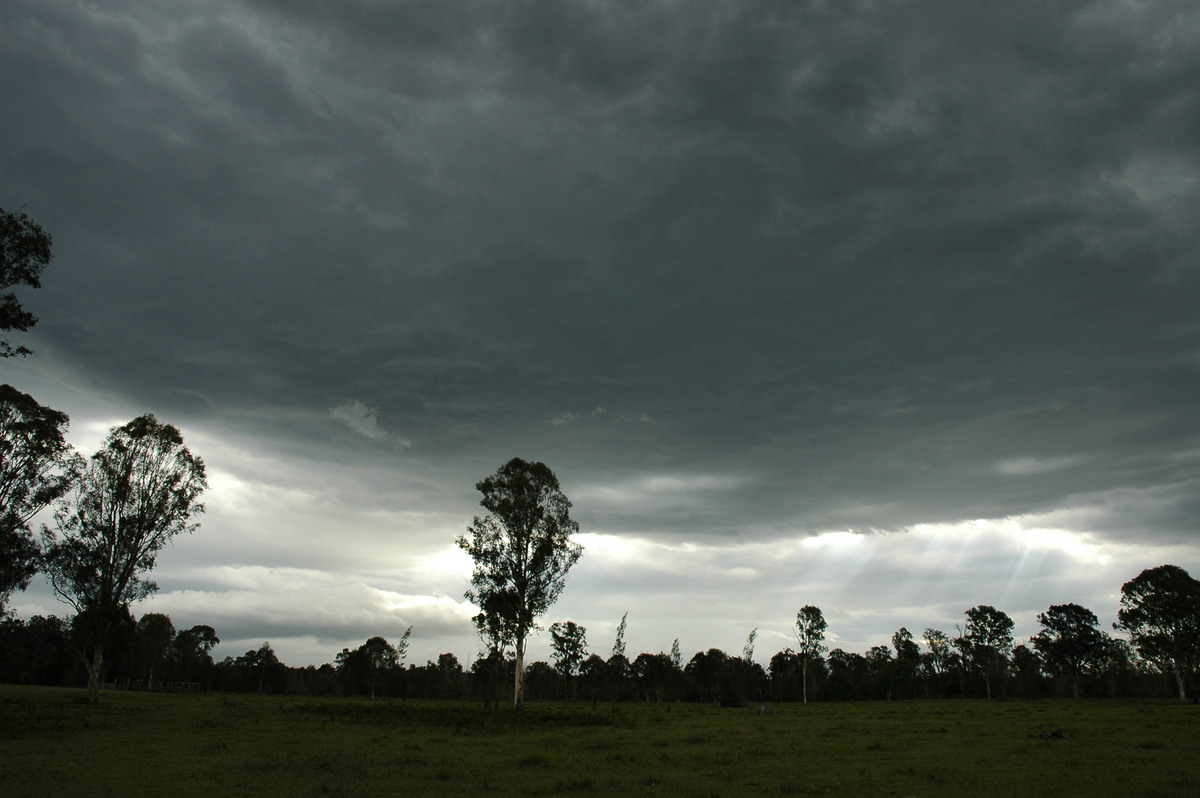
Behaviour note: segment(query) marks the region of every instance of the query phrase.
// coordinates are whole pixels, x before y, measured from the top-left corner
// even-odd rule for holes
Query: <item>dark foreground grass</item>
[[[0,686],[0,795],[285,796],[602,795],[725,796],[741,795],[980,796],[992,795],[1200,796],[1200,708],[1168,702],[990,702],[964,701],[774,705],[774,715],[696,705],[614,705],[532,703],[521,714],[466,703],[257,696],[102,693],[99,707],[81,705],[82,691]]]

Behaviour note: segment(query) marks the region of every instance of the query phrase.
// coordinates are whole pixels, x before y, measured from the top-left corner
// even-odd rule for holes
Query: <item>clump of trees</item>
[[[24,589],[37,569],[44,572],[58,595],[75,610],[67,639],[86,669],[89,701],[96,702],[107,648],[130,621],[129,606],[158,589],[147,577],[160,550],[176,535],[195,528],[192,518],[204,509],[197,499],[207,486],[203,461],[188,450],[178,429],[147,414],[111,431],[102,448],[86,463],[66,443],[67,414],[40,405],[33,397],[7,385],[0,386],[0,618],[4,618],[6,601],[13,590]],[[11,345],[6,333],[27,330],[38,321],[8,289],[21,285],[38,289],[43,268],[52,260],[50,236],[24,214],[0,211],[0,292],[0,358],[31,354],[27,347]],[[22,629],[6,620],[7,628],[19,645],[37,645],[49,635],[61,642],[62,623],[45,619]],[[150,621],[148,628],[136,630],[139,644],[165,650],[175,631]],[[40,547],[29,525],[35,514],[53,505],[55,529],[44,528]]]

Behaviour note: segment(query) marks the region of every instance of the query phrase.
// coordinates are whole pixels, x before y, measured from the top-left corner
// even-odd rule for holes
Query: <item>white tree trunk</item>
[[[514,708],[518,710],[523,709],[524,697],[524,664],[525,642],[524,635],[519,634],[516,641],[515,654],[514,701]]]
[[[803,703],[808,704],[808,658],[806,656],[802,664],[802,689]]]

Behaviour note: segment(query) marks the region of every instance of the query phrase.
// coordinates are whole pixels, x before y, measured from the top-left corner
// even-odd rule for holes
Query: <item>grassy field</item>
[[[698,705],[607,705],[532,703],[521,714],[460,703],[209,694],[194,696],[103,692],[98,708],[81,704],[82,690],[0,686],[0,794],[7,796],[116,795],[166,796],[323,795],[639,795],[694,796],[775,795],[983,796],[987,795],[1190,796],[1200,795],[1200,707],[1163,702],[995,702],[963,701],[773,705],[773,715]]]

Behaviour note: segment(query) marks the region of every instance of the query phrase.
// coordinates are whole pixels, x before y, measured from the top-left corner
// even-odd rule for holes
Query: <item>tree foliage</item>
[[[1051,605],[1047,611],[1037,616],[1042,629],[1029,640],[1042,659],[1048,673],[1067,678],[1070,682],[1074,699],[1079,697],[1080,678],[1087,667],[1099,659],[1104,651],[1106,637],[1099,627],[1099,620],[1091,610],[1074,603]]]
[[[1122,586],[1117,627],[1129,632],[1133,644],[1140,656],[1163,672],[1174,674],[1180,700],[1186,700],[1188,689],[1187,684],[1200,664],[1200,582],[1179,566],[1164,565],[1142,571],[1139,575]]]
[[[806,605],[797,612],[795,630],[799,653],[802,658],[803,700],[806,704],[808,700],[808,681],[810,661],[819,660],[827,648],[824,644],[827,623],[820,609],[812,605]]]
[[[1007,614],[989,605],[978,605],[966,611],[966,623],[958,643],[966,662],[971,663],[984,678],[987,698],[991,698],[993,683],[1002,677],[1013,642],[1012,631],[1015,624]]]
[[[179,431],[147,414],[111,431],[101,449],[91,459],[67,499],[60,499],[55,514],[56,531],[45,530],[45,568],[55,592],[88,621],[82,652],[89,670],[89,699],[95,701],[102,664],[105,639],[113,622],[130,604],[153,593],[158,587],[145,576],[153,569],[158,552],[174,537],[197,527],[192,520],[204,507],[197,500],[207,485],[203,461],[188,450]]]
[[[204,683],[210,678],[214,663],[210,652],[221,642],[214,628],[208,625],[199,624],[177,633],[170,649],[169,660],[173,677],[182,681]]]
[[[6,384],[0,386],[0,615],[11,591],[25,588],[36,569],[40,550],[28,524],[33,516],[66,493],[82,468],[82,462],[64,438],[69,419],[66,414],[41,405],[32,397]]]
[[[569,620],[552,624],[549,630],[551,635],[551,645],[556,667],[565,678],[569,678],[575,675],[587,654],[586,650],[587,644],[585,627]]]
[[[626,653],[626,646],[625,637],[627,625],[628,610],[622,616],[617,628],[611,655],[624,657]]]
[[[24,213],[9,213],[0,208],[0,292],[0,327],[0,332],[25,331],[36,324],[38,318],[24,308],[10,289],[20,285],[39,289],[42,270],[52,261],[52,237]],[[6,337],[0,337],[0,358],[29,354],[30,350],[23,346],[12,347]]]
[[[523,707],[524,650],[526,638],[536,627],[535,619],[551,606],[564,588],[566,574],[582,555],[582,547],[570,539],[579,529],[569,515],[571,504],[561,490],[557,477],[546,465],[514,458],[475,487],[484,495],[480,503],[490,514],[475,518],[467,536],[460,536],[455,543],[470,555],[474,563],[471,586],[464,596],[481,608],[474,620],[481,634],[503,642],[512,641],[516,650],[516,670],[514,688],[514,707]]]
[[[157,677],[161,681],[163,667],[167,659],[176,636],[176,632],[169,616],[161,613],[146,613],[139,618],[133,634],[133,646],[137,677],[144,679],[147,685],[152,688]]]
[[[747,635],[747,640],[743,648],[743,659],[750,663],[754,661],[756,641],[758,636],[758,628],[756,627]]]
[[[393,645],[381,636],[373,636],[355,650],[343,649],[337,658],[337,669],[345,687],[352,693],[361,691],[368,693],[372,699],[378,696],[386,679],[399,668],[407,653],[412,627],[410,626],[404,633],[398,645]]]

